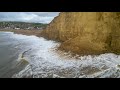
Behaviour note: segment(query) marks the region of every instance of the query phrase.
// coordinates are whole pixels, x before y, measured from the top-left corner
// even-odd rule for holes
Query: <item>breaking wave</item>
[[[120,76],[120,55],[116,55],[112,53],[109,53],[98,55],[91,56],[93,55],[83,56],[79,57],[78,55],[71,57],[71,55],[67,53],[63,53],[62,51],[57,51],[56,48],[61,44],[50,40],[49,41],[43,38],[34,37],[37,39],[34,39],[33,43],[34,47],[33,46],[32,50],[28,51],[26,56],[28,59],[29,65],[28,63],[27,67],[18,73],[13,75],[13,78],[119,78]]]
[[[12,33],[6,33],[2,32],[1,34],[0,32],[0,60],[0,77],[4,77],[21,78],[120,78],[120,55],[117,55],[112,53],[108,53],[99,55],[95,55],[81,56],[77,55],[73,57],[70,53],[66,53],[61,51],[58,51],[56,48],[61,44],[54,41],[48,40],[47,40],[41,37],[41,38],[34,36],[30,36],[20,35]]]

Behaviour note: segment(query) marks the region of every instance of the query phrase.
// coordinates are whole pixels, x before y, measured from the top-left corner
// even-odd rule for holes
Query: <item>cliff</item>
[[[115,53],[120,54],[120,13],[118,12],[62,12],[53,20],[41,34],[45,37],[49,39],[60,41],[62,42],[61,47],[60,45],[59,49],[67,51],[71,51],[74,53],[76,53],[82,55],[95,54],[99,54],[104,53],[111,52]]]

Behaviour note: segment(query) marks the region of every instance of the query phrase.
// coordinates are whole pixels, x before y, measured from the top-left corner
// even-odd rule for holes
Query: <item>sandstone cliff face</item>
[[[64,13],[60,13],[59,16],[54,19],[42,33],[43,36],[49,39],[57,40],[62,42],[61,47],[60,45],[59,49],[67,51],[71,51],[75,53],[83,55],[94,54],[99,54],[109,52],[120,53],[120,13],[118,12],[62,12]]]

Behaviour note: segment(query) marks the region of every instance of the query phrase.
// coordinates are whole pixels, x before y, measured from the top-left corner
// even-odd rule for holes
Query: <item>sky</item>
[[[42,23],[50,23],[54,18],[54,17],[58,16],[59,12],[0,12],[0,21],[16,21],[27,22]]]

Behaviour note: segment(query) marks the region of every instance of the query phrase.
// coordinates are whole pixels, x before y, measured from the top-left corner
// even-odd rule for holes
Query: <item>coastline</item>
[[[42,30],[0,30],[0,31],[5,32],[14,32],[16,34],[29,35],[27,36],[34,35],[38,37],[40,37],[40,32],[41,34]]]
[[[90,55],[86,56],[76,56],[78,57],[76,60],[76,57],[71,57],[67,54],[69,53],[57,52],[57,54],[55,50],[57,45],[59,44],[51,40],[47,40],[41,37],[39,39],[39,37],[37,38],[33,36],[26,36],[28,35],[36,35],[35,34],[35,33],[31,33],[34,31],[29,31],[29,34],[28,32],[24,33],[24,34],[23,36],[21,35],[19,36],[23,39],[20,40],[23,41],[24,38],[26,43],[26,44],[22,42],[21,42],[21,48],[23,49],[22,54],[20,52],[20,61],[18,64],[17,68],[19,69],[19,66],[21,69],[21,65],[25,64],[23,63],[27,64],[26,60],[24,63],[24,59],[25,57],[29,62],[29,63],[24,69],[19,72],[14,74],[12,77],[13,78],[108,78],[110,77],[115,78],[119,78],[120,76],[120,67],[119,69],[120,61],[120,56],[112,53],[108,53],[95,56]],[[16,31],[13,33],[20,34],[22,34],[22,30],[20,33],[17,29],[18,33]],[[25,54],[24,58],[23,57],[24,53],[29,50],[31,50]],[[20,47],[19,46],[15,48],[15,50]],[[11,31],[6,31],[9,32]],[[18,43],[17,46],[19,43],[18,41]],[[13,32],[12,30],[11,32]],[[37,32],[36,33],[37,34],[38,34]],[[22,37],[24,36],[26,37]],[[26,41],[27,39],[27,43]],[[31,49],[32,47],[32,51]],[[26,35],[25,34],[28,34]],[[28,46],[30,47],[27,47]],[[15,69],[16,71],[16,68]]]

